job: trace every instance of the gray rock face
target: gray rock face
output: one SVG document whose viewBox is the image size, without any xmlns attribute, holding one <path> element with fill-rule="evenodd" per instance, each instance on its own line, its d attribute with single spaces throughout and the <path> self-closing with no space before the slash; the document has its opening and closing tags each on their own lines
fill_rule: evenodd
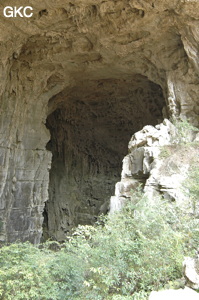
<svg viewBox="0 0 199 300">
<path fill-rule="evenodd" d="M 188 147 L 175 143 L 178 136 L 177 130 L 171 122 L 166 119 L 161 124 L 154 126 L 146 126 L 140 131 L 135 133 L 132 137 L 129 143 L 129 153 L 123 160 L 123 167 L 121 177 L 121 181 L 116 184 L 115 191 L 115 196 L 111 197 L 110 206 L 110 211 L 112 214 L 115 210 L 119 210 L 125 202 L 127 200 L 131 198 L 131 194 L 134 189 L 140 185 L 142 185 L 144 191 L 150 198 L 154 198 L 154 196 L 162 196 L 166 199 L 174 201 L 177 206 L 194 215 L 198 215 L 199 211 L 193 204 L 183 189 L 183 186 L 187 176 L 190 165 L 194 163 L 198 163 L 198 144 L 189 145 Z M 193 141 L 197 141 L 197 136 L 193 137 Z"/>
<path fill-rule="evenodd" d="M 88 0 L 82 1 L 61 0 L 44 2 L 37 0 L 30 2 L 34 10 L 33 18 L 18 18 L 6 19 L 1 12 L 8 3 L 4 0 L 0 4 L 0 104 L 0 241 L 29 240 L 36 244 L 41 239 L 43 218 L 46 234 L 63 240 L 69 229 L 78 223 L 92 222 L 109 196 L 113 194 L 111 186 L 119 180 L 120 166 L 122 159 L 125 155 L 128 141 L 132 135 L 146 125 L 156 125 L 166 118 L 180 116 L 189 118 L 193 124 L 198 125 L 198 82 L 198 46 L 199 40 L 198 27 L 199 10 L 197 1 L 159 0 L 154 2 L 141 0 L 117 1 Z M 140 181 L 146 180 L 151 168 L 151 159 L 156 155 L 151 148 L 155 141 L 148 139 L 148 149 L 140 150 L 135 154 L 138 161 L 131 171 L 126 167 L 124 181 L 132 171 Z M 123 188 L 128 190 L 134 183 L 130 182 L 124 187 L 118 187 L 118 193 Z M 145 158 L 143 170 L 140 169 L 142 154 Z M 21 0 L 20 5 L 27 6 L 26 0 Z M 135 158 L 131 155 L 128 159 L 133 163 Z M 157 184 L 153 181 L 149 186 Z M 162 190 L 165 182 L 161 182 Z"/>
</svg>

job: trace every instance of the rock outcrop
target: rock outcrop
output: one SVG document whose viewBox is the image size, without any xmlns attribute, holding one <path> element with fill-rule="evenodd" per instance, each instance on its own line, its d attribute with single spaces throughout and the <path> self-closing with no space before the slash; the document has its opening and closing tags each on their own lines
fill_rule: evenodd
<svg viewBox="0 0 199 300">
<path fill-rule="evenodd" d="M 122 207 L 124 203 L 133 197 L 132 192 L 135 189 L 139 186 L 141 186 L 148 197 L 155 199 L 156 196 L 162 197 L 175 203 L 176 206 L 190 214 L 197 216 L 199 215 L 198 205 L 193 205 L 184 184 L 188 174 L 191 165 L 199 163 L 198 154 L 197 132 L 187 132 L 186 140 L 189 141 L 189 146 L 179 143 L 180 135 L 177 129 L 169 120 L 165 119 L 162 123 L 155 126 L 145 126 L 142 130 L 135 133 L 130 140 L 128 148 L 130 153 L 124 157 L 121 181 L 116 184 L 115 189 L 115 196 L 111 196 L 110 207 L 110 212 L 112 213 Z"/>
<path fill-rule="evenodd" d="M 33 8 L 33 18 L 5 18 L 2 12 L 8 1 L 2 0 L 0 4 L 0 114 L 1 133 L 0 137 L 0 241 L 4 242 L 23 241 L 28 240 L 36 244 L 41 240 L 43 226 L 47 235 L 62 240 L 70 229 L 78 223 L 92 223 L 101 208 L 113 192 L 112 188 L 119 179 L 122 158 L 126 155 L 128 142 L 131 136 L 146 125 L 155 125 L 167 118 L 175 117 L 189 118 L 192 123 L 197 126 L 199 122 L 198 118 L 199 66 L 198 59 L 199 29 L 199 1 L 159 0 L 154 1 L 136 0 L 115 1 L 93 0 L 64 0 L 28 1 Z M 149 144 L 148 151 L 143 154 L 147 157 L 142 180 L 146 180 L 149 172 L 151 152 Z M 143 155 L 141 147 L 137 154 L 138 161 Z M 28 5 L 25 0 L 20 0 L 20 6 Z M 9 5 L 16 6 L 16 1 L 10 0 Z M 164 189 L 164 183 L 160 181 L 161 189 Z M 168 197 L 174 197 L 171 190 Z M 139 177 L 139 169 L 135 170 Z"/>
<path fill-rule="evenodd" d="M 183 264 L 184 271 L 184 275 L 187 282 L 186 281 L 186 285 L 193 289 L 199 290 L 199 260 L 197 256 L 197 258 L 185 257 Z"/>
<path fill-rule="evenodd" d="M 149 299 L 150 300 L 169 300 L 167 299 L 174 300 L 178 300 L 176 299 L 183 300 L 198 300 L 199 298 L 199 294 L 191 289 L 187 287 L 185 289 L 173 290 L 164 290 L 156 292 L 155 291 L 150 294 Z"/>
</svg>

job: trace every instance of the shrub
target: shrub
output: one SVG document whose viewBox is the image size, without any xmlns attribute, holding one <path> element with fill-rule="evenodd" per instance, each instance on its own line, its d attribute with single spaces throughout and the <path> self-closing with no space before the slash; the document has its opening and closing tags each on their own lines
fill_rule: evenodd
<svg viewBox="0 0 199 300">
<path fill-rule="evenodd" d="M 192 256 L 194 253 L 193 249 L 195 252 L 198 248 L 199 234 L 199 169 L 197 165 L 197 164 L 196 160 L 194 163 L 195 164 L 190 167 L 187 178 L 184 182 L 184 187 L 183 191 L 186 195 L 189 200 L 189 204 L 192 209 L 191 208 L 192 213 L 190 213 L 190 209 L 189 209 L 187 214 L 184 213 L 184 218 L 182 222 L 181 221 L 181 225 L 180 229 L 184 236 L 186 236 L 186 245 L 188 249 L 192 250 Z"/>
<path fill-rule="evenodd" d="M 199 170 L 198 166 L 192 166 L 189 171 L 188 177 L 185 183 L 185 187 L 187 188 L 189 192 L 189 196 L 195 204 L 196 205 L 199 199 Z"/>
<path fill-rule="evenodd" d="M 174 208 L 171 204 L 160 199 L 149 200 L 140 192 L 133 192 L 132 199 L 121 211 L 110 216 L 102 217 L 95 226 L 79 226 L 64 245 L 63 243 L 58 251 L 53 251 L 50 243 L 46 243 L 42 247 L 38 248 L 28 243 L 5 246 L 0 249 L 0 296 L 1 300 L 17 299 L 80 300 L 92 299 L 99 300 L 130 300 L 145 300 L 150 290 L 159 289 L 168 283 L 182 276 L 182 263 L 184 255 L 189 253 L 192 239 L 191 235 L 196 224 L 192 224 L 188 218 Z M 194 243 L 199 241 L 199 236 L 194 235 Z"/>
<path fill-rule="evenodd" d="M 56 299 L 53 287 L 54 283 L 49 277 L 48 270 L 46 266 L 51 257 L 51 254 L 41 251 L 37 248 L 28 243 L 22 244 L 13 244 L 9 246 L 5 246 L 0 249 L 0 298 L 4 300 L 19 299 Z"/>
<path fill-rule="evenodd" d="M 141 290 L 148 291 L 155 288 L 160 288 L 166 282 L 181 276 L 181 265 L 183 258 L 182 238 L 180 234 L 174 231 L 171 226 L 167 223 L 167 218 L 165 210 L 165 205 L 159 198 L 152 202 L 144 197 L 136 204 L 129 203 L 123 210 L 107 220 L 105 226 L 98 229 L 92 239 L 92 246 L 90 250 L 89 263 L 91 267 L 87 280 L 87 288 L 88 299 L 93 299 L 94 295 L 98 295 L 99 299 L 102 299 L 110 294 L 130 295 Z"/>
<path fill-rule="evenodd" d="M 175 142 L 181 144 L 183 143 L 184 144 L 191 142 L 192 138 L 192 134 L 199 131 L 199 129 L 191 124 L 190 123 L 188 120 L 174 120 L 173 122 L 175 126 L 177 131 L 176 134 L 177 134 L 175 138 Z"/>
</svg>

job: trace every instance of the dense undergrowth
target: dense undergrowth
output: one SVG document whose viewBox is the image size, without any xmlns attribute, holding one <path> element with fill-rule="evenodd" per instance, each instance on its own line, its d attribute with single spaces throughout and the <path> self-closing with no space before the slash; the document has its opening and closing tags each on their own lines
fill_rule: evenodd
<svg viewBox="0 0 199 300">
<path fill-rule="evenodd" d="M 152 290 L 156 290 L 164 287 L 166 283 L 171 282 L 182 276 L 182 263 L 184 255 L 193 255 L 199 241 L 199 219 L 193 219 L 181 212 L 168 202 L 161 199 L 148 200 L 139 190 L 132 195 L 132 201 L 127 204 L 122 211 L 110 216 L 101 218 L 95 226 L 79 226 L 70 238 L 62 246 L 55 242 L 48 242 L 37 247 L 27 243 L 21 243 L 4 246 L 0 249 L 0 299 L 19 299 L 52 300 L 56 299 L 79 300 L 93 299 L 98 300 L 106 299 L 121 300 L 138 300 L 147 299 L 147 294 Z M 194 183 L 194 198 L 198 193 L 198 189 Z"/>
</svg>

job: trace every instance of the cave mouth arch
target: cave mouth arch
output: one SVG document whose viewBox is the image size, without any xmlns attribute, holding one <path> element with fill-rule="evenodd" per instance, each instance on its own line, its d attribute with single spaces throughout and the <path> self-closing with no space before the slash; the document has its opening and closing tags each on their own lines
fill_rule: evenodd
<svg viewBox="0 0 199 300">
<path fill-rule="evenodd" d="M 43 229 L 43 239 L 51 238 L 61 241 L 70 233 L 71 229 L 79 224 L 93 224 L 99 214 L 106 213 L 110 197 L 114 192 L 115 183 L 120 179 L 123 158 L 127 153 L 128 143 L 132 135 L 146 125 L 155 125 L 163 120 L 163 112 L 166 104 L 161 87 L 144 76 L 138 74 L 128 79 L 113 79 L 90 80 L 79 82 L 70 91 L 66 89 L 49 100 L 49 114 L 46 123 L 51 135 L 47 148 L 53 155 L 50 173 L 49 198 L 45 205 Z"/>
</svg>

